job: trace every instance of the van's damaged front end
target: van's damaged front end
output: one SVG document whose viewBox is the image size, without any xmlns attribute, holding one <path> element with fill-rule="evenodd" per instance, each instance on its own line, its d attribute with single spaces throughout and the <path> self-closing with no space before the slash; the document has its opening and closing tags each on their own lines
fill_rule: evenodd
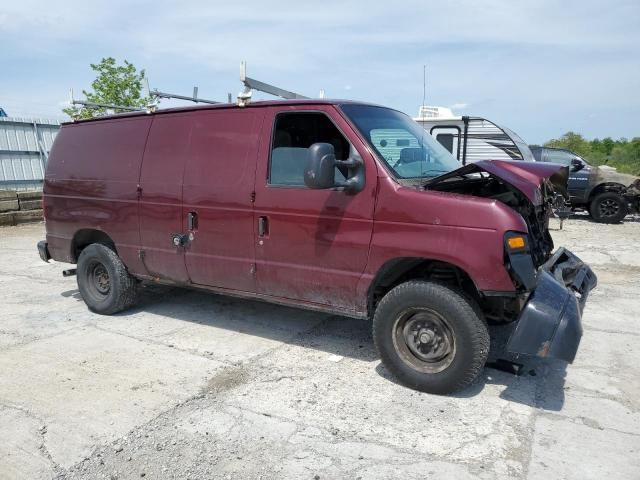
<svg viewBox="0 0 640 480">
<path fill-rule="evenodd" d="M 582 312 L 589 292 L 597 285 L 597 278 L 589 266 L 585 264 L 575 255 L 564 248 L 560 248 L 536 271 L 536 282 L 523 309 L 519 315 L 518 322 L 507 346 L 508 350 L 514 353 L 559 358 L 570 363 L 574 360 L 583 331 L 581 321 Z"/>
<path fill-rule="evenodd" d="M 565 248 L 560 248 L 553 253 L 553 242 L 548 230 L 549 219 L 556 195 L 566 195 L 568 168 L 557 165 L 523 162 L 481 161 L 464 167 L 427 182 L 425 189 L 491 198 L 503 202 L 521 215 L 528 227 L 528 232 L 506 232 L 504 241 L 505 267 L 513 279 L 516 290 L 516 298 L 510 303 L 512 307 L 504 317 L 514 316 L 517 323 L 506 348 L 512 353 L 559 358 L 570 363 L 574 360 L 582 334 L 582 313 L 588 294 L 597 285 L 597 279 L 590 267 Z"/>
</svg>

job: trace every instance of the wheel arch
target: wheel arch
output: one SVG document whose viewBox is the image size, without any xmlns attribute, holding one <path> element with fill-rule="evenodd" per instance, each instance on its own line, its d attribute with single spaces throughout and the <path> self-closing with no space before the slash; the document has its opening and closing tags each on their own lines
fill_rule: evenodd
<svg viewBox="0 0 640 480">
<path fill-rule="evenodd" d="M 378 270 L 367 290 L 367 314 L 370 319 L 375 311 L 377 305 L 384 295 L 396 286 L 407 281 L 420 279 L 436 281 L 440 283 L 456 286 L 469 296 L 476 300 L 480 299 L 481 295 L 474 281 L 464 269 L 452 263 L 439 260 L 419 257 L 397 257 L 386 262 Z"/>
<path fill-rule="evenodd" d="M 598 195 L 602 193 L 609 192 L 618 193 L 622 195 L 626 190 L 626 187 L 622 184 L 615 182 L 604 182 L 597 185 L 589 192 L 588 197 L 587 203 L 590 204 L 593 199 Z"/>
<path fill-rule="evenodd" d="M 74 235 L 70 247 L 70 254 L 73 263 L 77 263 L 79 256 L 83 249 L 92 244 L 95 243 L 101 244 L 106 246 L 117 253 L 115 243 L 108 234 L 101 230 L 95 229 L 80 229 Z"/>
</svg>

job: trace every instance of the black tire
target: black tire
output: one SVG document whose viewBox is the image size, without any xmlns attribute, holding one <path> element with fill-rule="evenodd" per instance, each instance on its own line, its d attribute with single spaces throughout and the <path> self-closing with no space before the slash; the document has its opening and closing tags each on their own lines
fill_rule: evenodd
<svg viewBox="0 0 640 480">
<path fill-rule="evenodd" d="M 620 194 L 613 192 L 603 192 L 605 193 L 598 194 L 592 201 L 589 208 L 589 213 L 596 222 L 603 223 L 620 223 L 628 213 L 628 208 L 627 201 Z"/>
<path fill-rule="evenodd" d="M 81 251 L 77 265 L 77 284 L 83 299 L 90 310 L 98 314 L 110 315 L 121 311 L 133 305 L 137 298 L 139 282 L 129 274 L 124 264 L 113 250 L 102 244 L 91 244 Z"/>
<path fill-rule="evenodd" d="M 433 394 L 447 394 L 460 390 L 472 383 L 481 371 L 488 357 L 490 342 L 488 331 L 480 310 L 471 298 L 444 285 L 425 281 L 409 281 L 394 288 L 383 297 L 375 312 L 373 320 L 373 338 L 383 364 L 390 372 L 404 384 L 414 389 Z"/>
</svg>

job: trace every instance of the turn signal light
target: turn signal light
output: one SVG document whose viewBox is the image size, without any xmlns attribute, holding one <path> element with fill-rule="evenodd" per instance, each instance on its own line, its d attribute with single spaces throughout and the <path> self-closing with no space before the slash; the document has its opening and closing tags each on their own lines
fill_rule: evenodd
<svg viewBox="0 0 640 480">
<path fill-rule="evenodd" d="M 522 236 L 512 236 L 507 239 L 507 244 L 509 248 L 513 250 L 518 249 L 524 248 L 526 244 L 525 242 L 525 238 Z"/>
</svg>

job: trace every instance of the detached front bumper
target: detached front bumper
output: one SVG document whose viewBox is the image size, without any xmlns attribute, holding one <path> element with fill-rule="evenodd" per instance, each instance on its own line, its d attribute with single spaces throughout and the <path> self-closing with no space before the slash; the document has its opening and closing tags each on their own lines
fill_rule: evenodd
<svg viewBox="0 0 640 480">
<path fill-rule="evenodd" d="M 535 287 L 518 318 L 516 327 L 507 345 L 507 349 L 513 353 L 558 358 L 573 363 L 583 331 L 581 317 L 588 294 L 597 284 L 597 278 L 589 266 L 584 264 L 576 255 L 561 247 L 539 270 L 537 274 Z"/>
</svg>

